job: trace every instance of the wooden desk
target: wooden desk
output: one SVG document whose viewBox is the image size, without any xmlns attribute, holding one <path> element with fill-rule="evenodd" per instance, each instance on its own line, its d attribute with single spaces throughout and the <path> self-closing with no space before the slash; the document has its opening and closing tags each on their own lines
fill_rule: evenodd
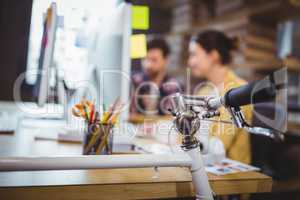
<svg viewBox="0 0 300 200">
<path fill-rule="evenodd" d="M 45 200 L 50 199 L 128 199 L 172 198 L 173 197 L 185 197 L 194 195 L 190 174 L 186 168 L 159 168 L 157 173 L 153 168 L 140 168 L 138 169 L 111 169 L 89 170 L 59 171 L 13 172 L 0 172 L 0 197 L 4 199 L 41 199 Z M 54 141 L 35 141 L 33 135 L 46 129 L 36 130 L 38 129 L 31 130 L 27 128 L 12 135 L 0 135 L 0 155 L 21 156 L 30 156 L 69 155 L 78 155 L 81 151 L 81 144 L 76 144 L 61 143 Z M 272 179 L 269 177 L 257 172 L 249 172 L 222 176 L 216 176 L 209 174 L 210 183 L 214 192 L 219 195 L 267 192 L 271 192 L 272 183 Z"/>
<path fill-rule="evenodd" d="M 156 115 L 152 115 L 154 116 L 150 115 L 148 116 L 140 114 L 132 114 L 131 116 L 130 114 L 128 121 L 135 124 L 141 124 L 145 122 L 156 122 L 162 120 L 168 120 L 173 119 L 173 116 L 169 115 L 162 115 L 164 116 Z"/>
<path fill-rule="evenodd" d="M 0 173 L 0 196 L 4 199 L 41 199 L 45 200 L 50 199 L 99 199 L 99 197 L 107 199 L 142 199 L 161 198 L 184 197 L 190 197 L 194 195 L 193 189 L 191 181 L 191 176 L 188 170 L 184 168 L 159 168 L 157 173 L 153 168 L 141 168 L 137 169 L 105 169 L 97 170 L 63 171 L 31 172 L 18 172 Z M 210 183 L 214 192 L 219 195 L 267 192 L 271 191 L 272 179 L 257 172 L 248 172 L 246 173 L 228 175 L 219 177 L 209 174 Z"/>
</svg>

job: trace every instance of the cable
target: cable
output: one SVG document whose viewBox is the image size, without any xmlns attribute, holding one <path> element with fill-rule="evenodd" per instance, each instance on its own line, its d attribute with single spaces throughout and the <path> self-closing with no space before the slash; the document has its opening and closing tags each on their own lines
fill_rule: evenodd
<svg viewBox="0 0 300 200">
<path fill-rule="evenodd" d="M 168 133 L 168 145 L 172 154 L 175 154 L 174 150 L 171 143 L 171 132 L 174 128 L 175 125 L 173 124 Z"/>
</svg>

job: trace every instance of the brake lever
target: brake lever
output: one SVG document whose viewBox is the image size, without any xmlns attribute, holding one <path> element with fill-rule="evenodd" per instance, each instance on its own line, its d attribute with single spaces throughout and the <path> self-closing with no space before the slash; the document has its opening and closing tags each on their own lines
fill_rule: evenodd
<svg viewBox="0 0 300 200">
<path fill-rule="evenodd" d="M 225 106 L 222 103 L 221 98 L 216 98 L 204 96 L 199 96 L 183 95 L 177 94 L 176 97 L 181 101 L 178 101 L 181 109 L 175 111 L 170 110 L 173 116 L 178 117 L 181 115 L 182 111 L 185 111 L 189 109 L 196 113 L 201 120 L 214 121 L 214 120 L 208 119 L 220 115 L 220 113 L 217 109 L 221 106 Z M 250 133 L 259 135 L 263 135 L 271 138 L 277 141 L 283 141 L 285 137 L 284 138 L 284 133 L 276 130 L 260 127 L 253 127 L 248 124 L 245 120 L 244 116 L 239 107 L 226 107 L 232 118 L 232 123 L 238 128 L 242 128 Z M 202 112 L 195 110 L 195 106 L 196 107 L 202 108 Z M 223 121 L 219 120 L 215 120 L 217 122 L 223 123 Z M 230 123 L 227 120 L 226 123 Z"/>
</svg>

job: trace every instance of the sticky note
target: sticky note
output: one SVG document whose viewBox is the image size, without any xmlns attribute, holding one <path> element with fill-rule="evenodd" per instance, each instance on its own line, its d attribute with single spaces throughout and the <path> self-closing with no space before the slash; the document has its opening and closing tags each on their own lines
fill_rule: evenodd
<svg viewBox="0 0 300 200">
<path fill-rule="evenodd" d="M 145 6 L 132 6 L 132 27 L 133 29 L 142 30 L 148 30 L 149 28 L 149 7 Z"/>
<path fill-rule="evenodd" d="M 134 59 L 142 58 L 146 56 L 147 50 L 147 46 L 146 35 L 144 34 L 136 34 L 131 36 L 131 58 Z"/>
</svg>

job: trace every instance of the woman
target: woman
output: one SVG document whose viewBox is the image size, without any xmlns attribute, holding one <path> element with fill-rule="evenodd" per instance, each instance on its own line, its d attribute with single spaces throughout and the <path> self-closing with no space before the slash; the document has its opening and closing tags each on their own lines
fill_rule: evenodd
<svg viewBox="0 0 300 200">
<path fill-rule="evenodd" d="M 235 40 L 229 38 L 222 32 L 210 30 L 201 33 L 192 38 L 189 47 L 189 56 L 188 63 L 194 76 L 200 79 L 206 79 L 208 84 L 199 86 L 196 93 L 199 95 L 219 95 L 223 96 L 230 89 L 238 87 L 246 83 L 246 81 L 238 77 L 228 66 L 231 62 L 232 59 L 231 52 L 236 49 Z M 249 164 L 251 161 L 251 151 L 249 135 L 243 129 L 239 129 L 230 124 L 214 123 L 209 124 L 209 133 L 211 136 L 215 136 L 221 139 L 224 145 L 227 157 Z M 252 115 L 252 106 L 245 106 L 241 108 L 246 120 L 250 123 Z M 221 108 L 219 120 L 231 121 L 230 115 L 225 108 Z"/>
</svg>

